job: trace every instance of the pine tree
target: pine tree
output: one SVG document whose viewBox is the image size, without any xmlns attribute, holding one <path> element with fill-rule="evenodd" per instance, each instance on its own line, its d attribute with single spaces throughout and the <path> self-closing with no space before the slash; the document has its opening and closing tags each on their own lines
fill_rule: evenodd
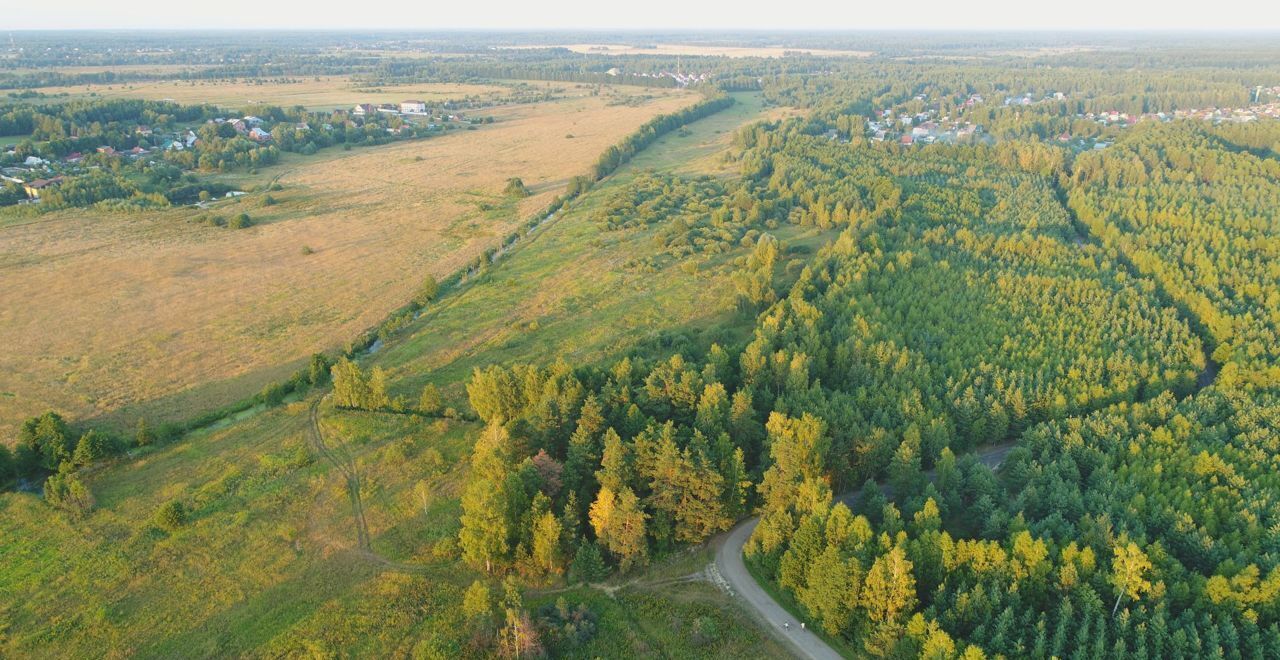
<svg viewBox="0 0 1280 660">
<path fill-rule="evenodd" d="M 569 575 L 572 582 L 580 582 L 591 583 L 604 579 L 608 573 L 602 557 L 598 548 L 594 543 L 584 541 L 579 544 L 570 569 Z"/>
<path fill-rule="evenodd" d="M 640 507 L 638 498 L 630 488 L 626 487 L 616 495 L 610 488 L 602 487 L 596 500 L 590 508 L 589 517 L 598 539 L 618 558 L 621 569 L 625 571 L 636 563 L 644 561 L 647 551 L 645 529 L 648 516 Z"/>
<path fill-rule="evenodd" d="M 608 429 L 604 436 L 604 448 L 601 463 L 601 469 L 595 473 L 596 479 L 601 488 L 608 488 L 615 493 L 619 492 L 631 482 L 630 452 L 619 436 L 612 429 Z"/>
</svg>

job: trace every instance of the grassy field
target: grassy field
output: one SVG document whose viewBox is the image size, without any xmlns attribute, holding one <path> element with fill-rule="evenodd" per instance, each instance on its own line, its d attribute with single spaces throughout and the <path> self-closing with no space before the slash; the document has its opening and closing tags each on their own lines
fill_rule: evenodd
<svg viewBox="0 0 1280 660">
<path fill-rule="evenodd" d="M 470 634 L 459 612 L 463 589 L 479 576 L 459 563 L 456 541 L 460 492 L 478 425 L 404 415 L 335 411 L 316 398 L 254 411 L 91 471 L 87 479 L 99 506 L 82 521 L 51 512 L 34 494 L 0 493 L 0 657 L 279 657 L 284 656 L 461 657 Z M 488 278 L 476 281 L 373 358 L 395 368 L 398 389 L 418 386 L 421 373 L 456 390 L 473 365 L 517 359 L 545 359 L 561 350 L 582 358 L 603 357 L 671 327 L 706 326 L 731 312 L 724 263 L 707 262 L 699 278 L 675 277 L 676 265 L 654 274 L 635 274 L 618 265 L 622 255 L 652 248 L 643 231 L 619 241 L 603 235 L 586 215 L 599 198 L 644 167 L 677 167 L 691 158 L 714 164 L 721 134 L 738 124 L 768 114 L 749 98 L 733 122 L 716 115 L 659 141 L 565 215 L 499 263 Z M 559 650 L 568 657 L 783 657 L 787 652 L 752 623 L 745 612 L 699 575 L 712 556 L 706 547 L 691 550 L 597 588 L 534 584 L 524 600 L 531 611 L 563 598 L 572 606 L 585 602 L 597 618 L 596 635 L 576 648 Z M 173 499 L 185 503 L 190 520 L 174 531 L 154 523 L 155 511 Z M 309 196 L 324 182 L 292 177 L 283 197 L 306 181 Z M 607 335 L 634 322 L 641 325 L 615 342 Z M 358 515 L 348 475 L 357 474 Z M 320 435 L 311 432 L 313 404 Z M 817 241 L 818 235 L 795 235 L 794 240 Z M 459 356 L 447 344 L 460 341 Z"/>
<path fill-rule="evenodd" d="M 725 171 L 721 156 L 736 126 L 780 112 L 762 108 L 757 96 L 742 95 L 740 105 L 692 124 L 686 134 L 677 131 L 662 138 L 571 209 L 541 230 L 511 258 L 500 262 L 476 285 L 432 308 L 372 360 L 389 371 L 399 391 L 412 398 L 425 382 L 433 382 L 461 398 L 461 385 L 474 368 L 515 361 L 550 362 L 562 356 L 574 363 L 611 359 L 638 345 L 661 344 L 677 332 L 710 341 L 728 325 L 749 326 L 735 309 L 735 293 L 730 278 L 737 251 L 670 264 L 654 272 L 629 265 L 636 256 L 652 252 L 652 231 L 609 232 L 591 218 L 603 198 L 645 169 L 714 174 Z M 786 226 L 776 233 L 785 241 L 812 240 L 813 232 Z"/>
<path fill-rule="evenodd" d="M 0 438 L 9 434 L 20 418 L 51 407 L 76 418 L 132 425 L 138 415 L 160 418 L 183 417 L 233 401 L 294 370 L 311 352 L 340 346 L 408 300 L 426 274 L 442 278 L 496 242 L 560 191 L 570 176 L 585 172 L 599 153 L 651 117 L 695 101 L 689 93 L 661 93 L 638 105 L 611 105 L 601 96 L 495 109 L 499 121 L 475 131 L 458 131 L 436 138 L 344 152 L 333 148 L 311 157 L 293 157 L 257 175 L 229 177 L 246 186 L 277 179 L 283 190 L 270 193 L 277 203 L 267 207 L 261 194 L 221 203 L 210 212 L 227 216 L 248 211 L 257 226 L 236 231 L 193 223 L 200 211 L 190 208 L 127 215 L 72 209 L 0 229 L 0 339 L 8 348 L 0 356 Z M 535 194 L 521 201 L 501 196 L 506 178 L 519 175 Z"/>
<path fill-rule="evenodd" d="M 397 103 L 406 99 L 414 99 L 432 103 L 469 98 L 491 97 L 506 92 L 507 88 L 498 85 L 453 83 L 422 83 L 371 87 L 343 76 L 301 77 L 292 82 L 247 79 L 227 80 L 173 80 L 67 86 L 40 88 L 40 92 L 47 95 L 67 94 L 71 98 L 97 97 L 108 98 L 141 98 L 155 100 L 171 100 L 186 104 L 209 103 L 233 109 L 242 109 L 257 104 L 267 104 L 285 107 L 302 106 L 312 109 L 328 109 L 351 106 L 357 103 Z"/>
</svg>

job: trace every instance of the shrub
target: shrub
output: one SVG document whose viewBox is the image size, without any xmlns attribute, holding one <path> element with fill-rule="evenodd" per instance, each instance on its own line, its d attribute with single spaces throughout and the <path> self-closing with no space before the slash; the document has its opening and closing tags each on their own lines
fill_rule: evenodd
<svg viewBox="0 0 1280 660">
<path fill-rule="evenodd" d="M 252 226 L 252 218 L 246 213 L 240 213 L 232 218 L 227 224 L 228 227 L 232 229 L 240 229 Z"/>
<path fill-rule="evenodd" d="M 154 518 L 157 525 L 165 530 L 172 531 L 177 529 L 184 525 L 187 521 L 187 510 L 180 500 L 170 500 L 161 506 L 157 511 Z"/>
<path fill-rule="evenodd" d="M 504 190 L 505 195 L 517 197 L 528 197 L 530 193 L 521 179 L 517 177 L 512 177 L 507 180 L 507 184 Z"/>
</svg>

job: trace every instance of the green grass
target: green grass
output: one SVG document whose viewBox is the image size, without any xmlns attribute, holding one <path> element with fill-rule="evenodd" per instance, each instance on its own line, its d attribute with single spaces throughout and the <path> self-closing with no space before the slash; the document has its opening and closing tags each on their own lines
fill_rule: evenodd
<svg viewBox="0 0 1280 660">
<path fill-rule="evenodd" d="M 685 263 L 667 261 L 656 271 L 627 265 L 635 256 L 653 253 L 653 229 L 609 231 L 591 218 L 603 199 L 646 169 L 688 169 L 691 163 L 714 164 L 733 128 L 758 115 L 761 105 L 756 95 L 740 95 L 740 102 L 726 111 L 691 124 L 688 136 L 668 134 L 523 242 L 513 253 L 459 292 L 445 297 L 388 343 L 370 362 L 389 370 L 396 392 L 412 399 L 426 382 L 435 382 L 458 404 L 462 404 L 462 385 L 475 367 L 522 361 L 545 363 L 562 357 L 574 363 L 600 362 L 615 358 L 640 345 L 660 344 L 675 331 L 706 340 L 743 338 L 752 320 L 735 311 L 735 292 L 730 278 L 741 249 L 709 257 L 691 257 L 696 273 L 685 271 Z M 774 233 L 788 243 L 817 244 L 830 236 L 786 226 Z"/>
</svg>

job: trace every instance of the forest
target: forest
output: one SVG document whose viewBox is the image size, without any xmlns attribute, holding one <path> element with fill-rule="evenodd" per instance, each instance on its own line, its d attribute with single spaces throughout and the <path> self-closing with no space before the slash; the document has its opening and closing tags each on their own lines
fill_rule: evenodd
<svg viewBox="0 0 1280 660">
<path fill-rule="evenodd" d="M 1280 651 L 1280 574 L 1270 548 L 1276 522 L 1270 483 L 1276 436 L 1274 310 L 1274 162 L 1187 121 L 1128 133 L 1110 150 L 1078 156 L 1035 142 L 909 150 L 883 145 L 841 145 L 815 135 L 811 122 L 750 127 L 740 137 L 741 183 L 642 177 L 609 198 L 598 214 L 612 231 L 652 231 L 657 246 L 679 256 L 744 241 L 751 248 L 740 264 L 740 306 L 756 322 L 745 345 L 713 345 L 665 359 L 625 359 L 605 368 L 564 363 L 479 369 L 468 384 L 470 405 L 489 426 L 477 446 L 462 507 L 460 542 L 465 560 L 485 572 L 558 573 L 589 580 L 603 559 L 625 571 L 711 537 L 754 508 L 763 517 L 747 547 L 748 558 L 825 631 L 872 655 L 944 657 L 962 652 L 1007 657 L 1269 657 Z M 789 254 L 767 231 L 788 224 L 828 227 L 839 236 L 810 257 Z M 1011 444 L 1014 448 L 996 473 L 973 458 L 974 448 Z"/>
</svg>

